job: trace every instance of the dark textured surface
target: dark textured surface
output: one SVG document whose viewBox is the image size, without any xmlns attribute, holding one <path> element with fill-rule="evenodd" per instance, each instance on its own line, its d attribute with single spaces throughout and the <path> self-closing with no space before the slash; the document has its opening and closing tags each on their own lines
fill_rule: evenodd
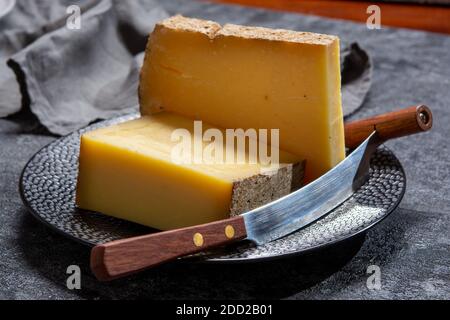
<svg viewBox="0 0 450 320">
<path fill-rule="evenodd" d="M 136 277 L 107 284 L 98 284 L 88 270 L 88 251 L 82 246 L 56 235 L 34 220 L 25 210 L 18 195 L 17 185 L 21 169 L 35 152 L 54 139 L 22 117 L 0 119 L 0 298 L 37 299 L 124 298 L 154 298 L 158 299 L 181 298 L 257 298 L 328 299 L 366 298 L 371 299 L 425 299 L 450 298 L 449 280 L 450 276 L 450 153 L 449 149 L 450 125 L 450 37 L 427 33 L 392 29 L 368 30 L 362 25 L 291 15 L 269 14 L 265 11 L 253 10 L 243 12 L 238 6 L 224 11 L 217 7 L 200 5 L 195 10 L 197 16 L 212 17 L 222 12 L 222 21 L 238 21 L 244 15 L 266 20 L 268 25 L 279 25 L 290 22 L 298 28 L 339 34 L 345 41 L 357 41 L 371 52 L 375 66 L 373 87 L 364 106 L 353 118 L 363 117 L 418 103 L 427 103 L 434 111 L 436 124 L 433 132 L 388 143 L 405 167 L 408 184 L 407 193 L 399 209 L 385 221 L 370 232 L 364 242 L 360 239 L 301 258 L 274 263 L 243 266 L 199 266 L 171 265 L 150 271 Z M 67 265 L 78 264 L 82 269 L 82 290 L 75 292 L 67 290 L 65 286 Z M 376 264 L 381 268 L 381 291 L 371 291 L 366 288 L 367 266 Z"/>
<path fill-rule="evenodd" d="M 153 230 L 119 219 L 76 208 L 75 197 L 79 161 L 80 137 L 84 132 L 135 119 L 139 114 L 137 113 L 97 123 L 55 141 L 38 152 L 29 162 L 23 172 L 20 183 L 20 190 L 24 203 L 34 216 L 53 229 L 74 240 L 90 246 L 151 233 Z M 259 246 L 247 242 L 215 252 L 200 255 L 199 259 L 211 262 L 229 262 L 233 260 L 260 262 L 265 259 L 297 254 L 344 240 L 367 230 L 385 218 L 397 207 L 405 192 L 405 174 L 401 165 L 392 152 L 384 147 L 380 147 L 372 157 L 368 181 L 348 200 L 325 217 L 303 229 L 281 239 Z M 296 202 L 302 203 L 303 199 Z"/>
</svg>

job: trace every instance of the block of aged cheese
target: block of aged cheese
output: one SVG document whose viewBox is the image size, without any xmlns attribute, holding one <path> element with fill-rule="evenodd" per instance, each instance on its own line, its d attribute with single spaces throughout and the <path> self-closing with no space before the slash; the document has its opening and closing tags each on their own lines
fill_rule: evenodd
<svg viewBox="0 0 450 320">
<path fill-rule="evenodd" d="M 174 161 L 173 151 L 178 142 L 173 139 L 172 135 L 175 130 L 183 129 L 192 134 L 191 141 L 193 146 L 198 141 L 205 147 L 212 145 L 193 133 L 195 127 L 192 119 L 167 112 L 164 112 L 86 133 L 82 136 L 79 166 L 79 173 L 76 200 L 78 207 L 131 221 L 161 230 L 167 230 L 211 222 L 243 213 L 286 195 L 300 186 L 303 174 L 303 162 L 296 156 L 280 151 L 280 163 L 278 169 L 264 168 L 260 162 L 250 163 L 248 155 L 249 149 L 245 148 L 246 162 L 242 164 L 230 163 L 212 163 L 208 164 L 191 162 L 181 163 Z M 224 155 L 231 144 L 224 143 L 221 147 Z M 203 123 L 203 131 L 212 127 Z"/>
<path fill-rule="evenodd" d="M 280 129 L 280 148 L 307 160 L 306 176 L 308 181 L 318 177 L 338 164 L 345 157 L 343 118 L 341 104 L 340 79 L 339 40 L 336 36 L 233 25 L 222 26 L 214 22 L 175 16 L 158 24 L 150 37 L 142 70 L 139 94 L 142 114 L 147 115 L 165 110 L 196 118 L 224 128 Z"/>
</svg>

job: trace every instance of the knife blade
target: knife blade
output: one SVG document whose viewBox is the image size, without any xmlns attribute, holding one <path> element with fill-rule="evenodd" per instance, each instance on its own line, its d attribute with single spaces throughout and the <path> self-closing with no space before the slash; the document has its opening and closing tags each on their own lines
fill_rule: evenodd
<svg viewBox="0 0 450 320">
<path fill-rule="evenodd" d="M 343 161 L 332 170 L 301 189 L 278 200 L 243 215 L 248 240 L 252 241 L 258 245 L 262 245 L 290 234 L 314 222 L 330 212 L 349 198 L 367 179 L 371 156 L 377 148 L 383 141 L 376 131 Z"/>
<path fill-rule="evenodd" d="M 429 107 L 423 106 L 412 107 L 384 115 L 351 123 L 346 125 L 346 145 L 351 148 L 357 147 L 347 158 L 323 176 L 297 191 L 276 201 L 237 217 L 212 223 L 111 242 L 94 247 L 91 252 L 91 269 L 99 280 L 107 281 L 126 276 L 181 257 L 246 239 L 260 245 L 279 239 L 305 227 L 323 217 L 348 199 L 366 180 L 368 176 L 371 156 L 379 145 L 390 139 L 430 130 L 432 126 L 432 114 Z"/>
</svg>

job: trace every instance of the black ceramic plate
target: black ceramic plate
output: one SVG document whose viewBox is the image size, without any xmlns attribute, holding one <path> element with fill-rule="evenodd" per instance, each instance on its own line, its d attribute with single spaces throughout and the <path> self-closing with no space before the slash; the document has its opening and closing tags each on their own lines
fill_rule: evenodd
<svg viewBox="0 0 450 320">
<path fill-rule="evenodd" d="M 45 147 L 30 160 L 23 171 L 20 183 L 20 191 L 24 203 L 32 214 L 42 222 L 69 238 L 90 246 L 124 238 L 151 233 L 156 231 L 129 222 L 76 208 L 75 203 L 75 193 L 77 174 L 80 135 L 87 131 L 132 119 L 138 115 L 131 115 L 95 124 L 58 140 Z M 286 237 L 263 246 L 257 247 L 248 242 L 243 242 L 233 247 L 203 254 L 197 255 L 195 260 L 212 263 L 247 262 L 287 257 L 336 243 L 365 232 L 389 215 L 399 204 L 405 192 L 406 182 L 404 171 L 399 161 L 391 151 L 382 147 L 376 153 L 371 160 L 370 179 L 350 199 L 325 217 L 306 228 Z"/>
</svg>

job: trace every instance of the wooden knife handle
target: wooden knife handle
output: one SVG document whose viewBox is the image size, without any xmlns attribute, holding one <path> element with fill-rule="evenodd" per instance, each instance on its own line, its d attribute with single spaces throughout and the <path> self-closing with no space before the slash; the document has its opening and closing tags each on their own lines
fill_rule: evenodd
<svg viewBox="0 0 450 320">
<path fill-rule="evenodd" d="M 184 256 L 245 239 L 247 236 L 243 216 L 229 219 L 198 226 L 164 232 L 133 238 L 115 241 L 94 247 L 91 252 L 91 269 L 99 281 L 109 281 L 135 273 Z"/>
<path fill-rule="evenodd" d="M 108 281 L 119 278 L 174 260 L 178 258 L 237 241 L 245 239 L 247 235 L 243 216 L 203 225 L 116 241 L 97 246 L 91 251 L 91 269 L 98 279 L 102 281 Z M 355 148 L 359 145 L 376 130 L 382 139 L 387 140 L 413 134 L 431 129 L 433 120 L 431 110 L 425 106 L 418 106 L 350 123 L 345 125 L 346 141 L 346 147 Z"/>
<path fill-rule="evenodd" d="M 346 148 L 353 149 L 357 147 L 375 131 L 377 131 L 380 137 L 386 141 L 392 139 L 406 136 L 430 130 L 433 124 L 433 118 L 431 110 L 427 106 L 422 105 L 418 106 L 415 106 L 374 117 L 345 124 L 345 134 Z"/>
</svg>

